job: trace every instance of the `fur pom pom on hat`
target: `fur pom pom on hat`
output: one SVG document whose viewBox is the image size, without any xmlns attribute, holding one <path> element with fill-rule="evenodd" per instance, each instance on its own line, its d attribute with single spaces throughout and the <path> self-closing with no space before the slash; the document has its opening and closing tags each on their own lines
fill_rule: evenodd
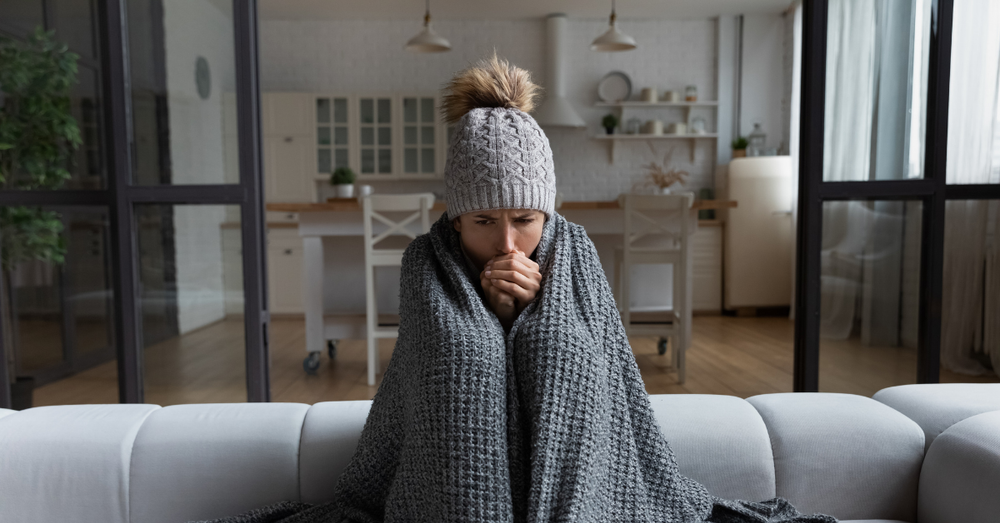
<svg viewBox="0 0 1000 523">
<path fill-rule="evenodd" d="M 494 55 L 482 60 L 457 74 L 446 86 L 442 109 L 446 122 L 456 124 L 445 164 L 446 200 L 450 219 L 469 212 L 496 209 L 532 209 L 542 211 L 549 216 L 553 213 L 556 193 L 554 169 L 551 150 L 547 137 L 529 112 L 533 110 L 540 88 L 531 81 L 529 72 Z"/>
</svg>

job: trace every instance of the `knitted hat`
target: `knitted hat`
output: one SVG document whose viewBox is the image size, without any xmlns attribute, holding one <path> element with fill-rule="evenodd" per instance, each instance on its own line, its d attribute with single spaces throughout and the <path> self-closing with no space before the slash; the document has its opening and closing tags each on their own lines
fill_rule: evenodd
<svg viewBox="0 0 1000 523">
<path fill-rule="evenodd" d="M 540 88 L 531 82 L 529 73 L 494 55 L 455 75 L 447 86 L 442 106 L 447 123 L 457 123 L 449 147 L 445 165 L 446 199 L 449 219 L 474 211 L 497 209 L 532 209 L 541 211 L 550 217 L 554 210 L 556 191 L 552 154 L 547 137 L 529 112 L 534 108 L 534 99 Z"/>
</svg>

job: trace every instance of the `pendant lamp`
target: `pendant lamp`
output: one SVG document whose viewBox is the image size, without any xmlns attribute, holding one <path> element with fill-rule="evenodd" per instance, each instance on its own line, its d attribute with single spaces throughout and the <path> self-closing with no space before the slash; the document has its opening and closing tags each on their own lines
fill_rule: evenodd
<svg viewBox="0 0 1000 523">
<path fill-rule="evenodd" d="M 609 22 L 609 29 L 603 34 L 595 39 L 590 46 L 593 51 L 610 52 L 626 51 L 635 49 L 637 46 L 634 38 L 619 31 L 616 23 L 615 0 L 612 0 L 612 10 Z"/>
<path fill-rule="evenodd" d="M 424 29 L 418 34 L 408 41 L 405 48 L 412 52 L 419 52 L 426 53 L 451 51 L 450 43 L 446 39 L 439 35 L 431 28 L 430 23 L 431 18 L 429 10 L 429 0 L 427 0 L 424 21 Z"/>
</svg>

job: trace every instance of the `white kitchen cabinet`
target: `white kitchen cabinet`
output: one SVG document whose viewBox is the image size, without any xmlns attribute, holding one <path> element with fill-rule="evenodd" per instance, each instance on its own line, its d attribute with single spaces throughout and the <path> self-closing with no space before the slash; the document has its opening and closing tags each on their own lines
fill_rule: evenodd
<svg viewBox="0 0 1000 523">
<path fill-rule="evenodd" d="M 269 227 L 267 233 L 267 270 L 269 305 L 269 311 L 273 314 L 303 314 L 302 269 L 303 271 L 302 241 L 296 228 L 282 227 Z M 237 223 L 224 224 L 221 230 L 224 270 L 225 307 L 227 315 L 242 315 L 244 311 L 244 287 L 242 267 L 241 229 Z"/>
<path fill-rule="evenodd" d="M 360 170 L 357 173 L 362 176 L 381 175 L 391 175 L 396 174 L 395 144 L 393 138 L 395 123 L 398 119 L 395 114 L 395 101 L 393 95 L 379 95 L 375 96 L 358 96 Z"/>
<path fill-rule="evenodd" d="M 716 222 L 706 225 L 700 225 L 696 232 L 691 236 L 692 262 L 692 310 L 696 312 L 707 312 L 720 313 L 722 309 L 723 233 L 721 223 Z"/>
<path fill-rule="evenodd" d="M 284 93 L 271 92 L 263 93 L 261 98 L 263 135 L 312 135 L 314 96 L 309 93 Z"/>
<path fill-rule="evenodd" d="M 433 94 L 408 94 L 400 96 L 401 116 L 401 167 L 403 176 L 407 177 L 416 175 L 433 176 L 443 171 L 444 154 L 445 150 L 443 145 L 445 134 L 439 113 L 439 99 Z"/>
<path fill-rule="evenodd" d="M 303 269 L 303 243 L 296 228 L 268 228 L 267 258 L 269 299 L 270 313 L 275 314 L 304 314 L 302 273 Z"/>
<path fill-rule="evenodd" d="M 314 155 L 314 149 L 308 137 L 296 136 L 272 136 L 264 138 L 263 148 L 265 179 L 265 200 L 269 202 L 316 202 L 316 180 L 312 173 L 313 169 L 311 160 Z"/>
<path fill-rule="evenodd" d="M 354 159 L 358 153 L 351 150 L 356 142 L 356 123 L 353 117 L 356 113 L 354 97 L 332 94 L 316 95 L 315 101 L 316 135 L 316 176 L 328 177 L 336 168 L 347 167 L 357 171 L 357 163 Z"/>
<path fill-rule="evenodd" d="M 315 97 L 307 93 L 264 93 L 262 97 L 263 150 L 265 189 L 265 200 L 271 202 L 313 202 L 317 200 L 315 130 L 313 120 Z"/>
</svg>

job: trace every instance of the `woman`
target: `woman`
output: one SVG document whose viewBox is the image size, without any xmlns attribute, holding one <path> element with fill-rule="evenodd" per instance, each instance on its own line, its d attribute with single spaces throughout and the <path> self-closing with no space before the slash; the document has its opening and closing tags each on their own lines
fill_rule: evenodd
<svg viewBox="0 0 1000 523">
<path fill-rule="evenodd" d="M 404 254 L 401 276 L 399 337 L 381 385 L 375 397 L 356 452 L 327 505 L 311 507 L 298 503 L 279 504 L 223 522 L 374 522 L 387 521 L 512 522 L 572 521 L 669 522 L 831 522 L 829 516 L 803 517 L 780 498 L 761 503 L 733 502 L 712 497 L 703 486 L 679 474 L 672 451 L 659 430 L 597 253 L 582 227 L 568 222 L 554 210 L 555 182 L 552 154 L 545 134 L 529 114 L 537 89 L 526 72 L 494 56 L 456 75 L 443 102 L 446 119 L 456 125 L 445 166 L 447 214 L 411 243 Z"/>
</svg>

